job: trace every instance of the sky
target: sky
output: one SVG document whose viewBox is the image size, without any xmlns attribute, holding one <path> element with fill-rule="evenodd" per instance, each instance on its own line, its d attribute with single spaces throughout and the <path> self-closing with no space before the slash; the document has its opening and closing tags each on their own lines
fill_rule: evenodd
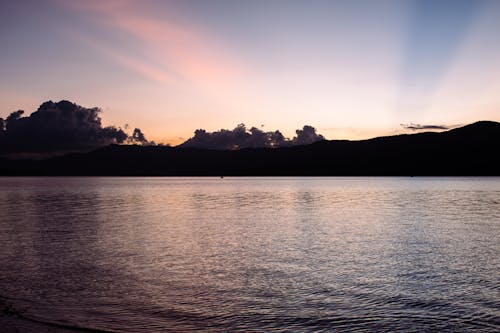
<svg viewBox="0 0 500 333">
<path fill-rule="evenodd" d="M 84 1 L 54 0 L 0 0 L 0 117 L 4 118 L 13 111 L 23 109 L 29 114 L 45 101 L 69 100 L 85 107 L 101 107 L 104 125 L 140 127 L 149 139 L 163 143 L 178 144 L 193 136 L 195 129 L 214 131 L 224 128 L 231 129 L 240 123 L 270 131 L 278 129 L 290 137 L 305 124 L 313 126 L 328 139 L 359 139 L 398 133 L 404 130 L 401 124 L 453 126 L 484 120 L 500 121 L 500 0 L 255 0 L 251 1 L 235 0 L 88 0 Z"/>
</svg>

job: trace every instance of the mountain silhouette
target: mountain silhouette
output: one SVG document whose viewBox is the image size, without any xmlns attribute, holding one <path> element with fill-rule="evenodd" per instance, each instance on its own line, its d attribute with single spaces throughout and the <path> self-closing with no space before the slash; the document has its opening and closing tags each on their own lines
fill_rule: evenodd
<svg viewBox="0 0 500 333">
<path fill-rule="evenodd" d="M 439 133 L 430 132 L 381 137 L 359 141 L 337 140 L 323 140 L 309 145 L 278 148 L 259 148 L 235 150 L 214 150 L 180 147 L 121 145 L 112 145 L 87 153 L 75 153 L 43 160 L 18 160 L 0 159 L 0 175 L 48 175 L 157 176 L 355 176 L 458 176 L 462 175 L 493 176 L 500 176 L 500 122 L 481 121 L 466 126 Z"/>
</svg>

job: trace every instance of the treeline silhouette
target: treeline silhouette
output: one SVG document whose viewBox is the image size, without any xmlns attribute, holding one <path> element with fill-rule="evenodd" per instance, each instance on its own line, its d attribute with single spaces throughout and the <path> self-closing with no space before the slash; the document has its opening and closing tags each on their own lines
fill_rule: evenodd
<svg viewBox="0 0 500 333">
<path fill-rule="evenodd" d="M 125 145 L 112 145 L 86 153 L 75 153 L 43 160 L 10 160 L 5 158 L 0 160 L 0 175 L 76 175 L 89 176 L 93 175 L 112 176 L 336 176 L 345 175 L 404 176 L 437 175 L 449 176 L 458 175 L 500 175 L 500 122 L 482 121 L 469 125 L 440 133 L 431 132 L 383 137 L 359 141 L 335 140 L 330 141 L 324 140 L 308 145 L 277 148 L 258 148 L 234 150 L 214 150 L 179 147 Z"/>
</svg>

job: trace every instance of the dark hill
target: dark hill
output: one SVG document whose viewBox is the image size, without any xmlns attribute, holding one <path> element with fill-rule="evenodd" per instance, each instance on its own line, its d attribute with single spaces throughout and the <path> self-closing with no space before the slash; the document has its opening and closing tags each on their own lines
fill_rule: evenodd
<svg viewBox="0 0 500 333">
<path fill-rule="evenodd" d="M 179 176 L 227 176 L 246 175 L 251 176 L 264 175 L 268 176 L 305 175 L 317 176 L 322 175 L 387 175 L 391 176 L 424 175 L 500 175 L 500 122 L 481 121 L 467 126 L 440 133 L 429 132 L 416 134 L 382 137 L 359 141 L 347 141 L 343 140 L 321 141 L 310 145 L 273 149 L 265 148 L 224 151 L 154 146 L 145 147 L 139 146 L 112 145 L 89 153 L 72 154 L 41 161 L 20 161 L 0 160 L 0 173 L 6 175 L 152 175 Z"/>
</svg>

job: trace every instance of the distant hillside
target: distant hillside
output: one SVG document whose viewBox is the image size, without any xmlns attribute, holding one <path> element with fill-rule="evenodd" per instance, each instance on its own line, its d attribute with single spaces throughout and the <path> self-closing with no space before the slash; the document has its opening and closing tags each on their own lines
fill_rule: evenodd
<svg viewBox="0 0 500 333">
<path fill-rule="evenodd" d="M 330 141 L 324 140 L 309 145 L 281 148 L 263 148 L 219 151 L 202 149 L 173 147 L 113 145 L 87 153 L 71 154 L 42 161 L 22 161 L 0 160 L 0 175 L 111 175 L 115 176 L 136 175 L 182 176 L 265 176 L 308 175 L 312 176 L 329 175 L 386 175 L 390 176 L 431 175 L 491 175 L 500 176 L 500 122 L 482 121 L 459 128 L 440 133 L 429 132 L 414 134 L 383 137 L 359 141 L 334 140 Z"/>
</svg>

